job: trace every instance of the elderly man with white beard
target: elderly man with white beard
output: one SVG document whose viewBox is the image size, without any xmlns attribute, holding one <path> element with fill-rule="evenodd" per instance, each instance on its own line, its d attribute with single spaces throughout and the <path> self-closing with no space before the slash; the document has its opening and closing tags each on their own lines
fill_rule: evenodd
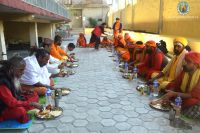
<svg viewBox="0 0 200 133">
<path fill-rule="evenodd" d="M 37 94 L 33 92 L 28 94 L 23 94 L 20 89 L 20 84 L 19 80 L 22 75 L 23 75 L 26 64 L 22 57 L 12 57 L 10 60 L 1 62 L 0 73 L 0 122 L 12 119 L 14 119 L 21 123 L 25 123 L 28 122 L 29 118 L 26 112 L 31 109 L 35 107 L 37 108 L 41 108 L 41 105 L 36 102 L 38 102 L 38 98 Z"/>
</svg>

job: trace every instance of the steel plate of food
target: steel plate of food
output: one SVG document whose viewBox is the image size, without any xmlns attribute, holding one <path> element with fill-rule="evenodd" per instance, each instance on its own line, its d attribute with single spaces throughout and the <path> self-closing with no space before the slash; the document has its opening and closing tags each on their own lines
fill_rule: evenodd
<svg viewBox="0 0 200 133">
<path fill-rule="evenodd" d="M 61 114 L 62 116 L 63 110 L 61 107 L 51 107 L 49 108 L 50 105 L 49 105 L 43 110 L 41 110 L 35 113 L 35 117 L 39 119 L 47 120 L 54 119 L 60 116 Z"/>
</svg>

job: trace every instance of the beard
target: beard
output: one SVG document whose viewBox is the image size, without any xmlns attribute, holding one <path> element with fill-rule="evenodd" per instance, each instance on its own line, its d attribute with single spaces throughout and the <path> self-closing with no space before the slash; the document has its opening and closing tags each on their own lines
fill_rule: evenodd
<svg viewBox="0 0 200 133">
<path fill-rule="evenodd" d="M 146 49 L 146 53 L 150 54 L 154 51 L 152 49 Z"/>
<path fill-rule="evenodd" d="M 143 52 L 142 50 L 136 50 L 136 54 L 139 54 Z"/>
<path fill-rule="evenodd" d="M 14 85 L 16 90 L 19 91 L 21 88 L 20 79 L 16 77 L 14 79 Z"/>
<path fill-rule="evenodd" d="M 188 68 L 184 65 L 183 67 L 183 71 L 186 72 L 191 72 L 192 70 Z"/>
<path fill-rule="evenodd" d="M 180 53 L 178 50 L 174 49 L 173 51 L 175 55 L 179 55 Z"/>
</svg>

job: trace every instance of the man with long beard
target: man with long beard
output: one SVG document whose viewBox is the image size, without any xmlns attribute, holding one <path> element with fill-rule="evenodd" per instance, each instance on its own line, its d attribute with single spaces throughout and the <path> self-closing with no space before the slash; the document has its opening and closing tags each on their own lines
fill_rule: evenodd
<svg viewBox="0 0 200 133">
<path fill-rule="evenodd" d="M 23 74 L 26 64 L 22 57 L 14 57 L 10 59 L 11 60 L 1 62 L 0 75 L 0 122 L 12 119 L 14 119 L 21 123 L 25 123 L 28 122 L 29 118 L 26 112 L 34 107 L 41 108 L 41 105 L 37 103 L 38 101 L 38 95 L 34 92 L 26 94 L 23 94 L 20 88 L 20 84 L 19 80 L 20 78 Z"/>
<path fill-rule="evenodd" d="M 183 113 L 188 116 L 194 118 L 200 118 L 200 53 L 196 52 L 190 52 L 185 55 L 183 66 L 183 71 L 171 82 L 167 85 L 166 90 L 165 89 L 166 94 L 158 100 L 150 102 L 152 103 L 150 104 L 165 103 L 179 96 L 181 97 L 183 101 L 182 108 L 183 109 L 182 112 Z"/>
<path fill-rule="evenodd" d="M 148 83 L 152 83 L 155 79 L 158 79 L 159 85 L 160 83 L 159 90 L 164 89 L 167 85 L 167 84 L 173 80 L 180 74 L 182 70 L 183 60 L 187 51 L 186 49 L 185 49 L 188 44 L 188 41 L 184 38 L 180 37 L 176 37 L 178 38 L 175 38 L 173 44 L 174 42 L 174 56 L 164 69 L 161 72 L 152 74 L 152 79 L 148 81 L 150 82 Z"/>
<path fill-rule="evenodd" d="M 163 53 L 158 49 L 156 44 L 155 41 L 151 40 L 145 43 L 145 54 L 144 61 L 141 63 L 137 65 L 137 66 L 139 70 L 139 75 L 146 78 L 148 81 L 151 77 L 151 76 L 153 73 L 161 71 L 163 67 L 167 64 L 167 60 L 166 62 L 165 57 Z"/>
</svg>

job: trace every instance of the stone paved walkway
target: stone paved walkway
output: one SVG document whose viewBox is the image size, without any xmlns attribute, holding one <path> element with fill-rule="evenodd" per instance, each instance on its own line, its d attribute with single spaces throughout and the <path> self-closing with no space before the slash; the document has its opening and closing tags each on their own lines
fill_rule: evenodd
<svg viewBox="0 0 200 133">
<path fill-rule="evenodd" d="M 77 57 L 80 59 L 79 64 L 80 65 L 76 70 L 76 74 L 67 78 L 60 78 L 58 83 L 60 87 L 63 86 L 71 88 L 72 91 L 70 95 L 61 98 L 60 106 L 65 110 L 62 116 L 54 120 L 48 121 L 42 121 L 36 120 L 32 126 L 27 130 L 23 132 L 28 133 L 95 133 L 200 133 L 200 128 L 196 126 L 192 130 L 188 130 L 182 131 L 182 130 L 173 128 L 169 126 L 168 114 L 153 110 L 148 105 L 148 97 L 140 96 L 135 89 L 136 85 L 136 82 L 132 81 L 131 82 L 121 78 L 121 73 L 116 71 L 114 68 L 114 63 L 110 57 L 107 57 L 112 53 L 108 53 L 105 49 L 101 49 L 98 51 L 91 49 L 83 49 L 79 48 L 81 49 L 76 49 Z"/>
</svg>

